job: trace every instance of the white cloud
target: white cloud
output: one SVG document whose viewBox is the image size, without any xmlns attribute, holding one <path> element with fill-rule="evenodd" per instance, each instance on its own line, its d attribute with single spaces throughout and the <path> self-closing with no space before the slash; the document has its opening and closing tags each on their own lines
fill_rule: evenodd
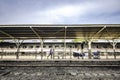
<svg viewBox="0 0 120 80">
<path fill-rule="evenodd" d="M 57 6 L 58 5 L 54 6 L 48 6 L 44 11 L 44 7 L 43 9 L 36 9 L 33 11 L 29 12 L 25 11 L 27 12 L 22 12 L 21 9 L 19 13 L 14 13 L 13 16 L 9 16 L 9 19 L 6 18 L 7 21 L 8 19 L 8 23 L 39 23 L 37 24 L 41 23 L 45 24 L 46 23 L 50 23 L 52 24 L 57 23 L 55 24 L 60 23 L 70 23 L 72 22 L 76 24 L 77 23 L 83 22 L 86 23 L 93 23 L 98 19 L 100 19 L 98 23 L 104 23 L 104 21 L 109 18 L 110 19 L 112 20 L 114 18 L 115 21 L 115 18 L 112 16 L 117 16 L 115 15 L 110 16 L 110 15 L 115 13 L 120 12 L 119 2 L 120 2 L 119 0 L 92 0 L 88 0 L 85 2 L 80 2 L 82 3 L 78 2 L 73 4 L 71 3 L 61 5 Z M 119 20 L 120 22 L 120 19 L 116 17 L 118 21 Z M 107 20 L 108 23 L 112 21 Z"/>
<path fill-rule="evenodd" d="M 73 4 L 63 5 L 53 8 L 52 8 L 45 10 L 41 11 L 43 12 L 39 11 L 37 12 L 37 16 L 45 16 L 43 17 L 42 17 L 42 21 L 46 23 L 60 23 L 64 22 L 63 23 L 65 22 L 63 21 L 68 22 L 64 20 L 69 20 L 68 23 L 72 21 L 74 21 L 74 19 L 80 20 L 85 17 L 88 16 L 88 17 L 93 16 L 93 19 L 95 15 L 96 19 L 98 17 L 102 17 L 106 18 L 109 14 L 112 14 L 120 10 L 119 5 L 119 3 L 112 0 L 110 0 L 108 4 L 108 1 L 90 2 L 81 3 Z M 104 19 L 102 18 L 99 19 L 103 19 L 104 22 Z M 91 19 L 92 21 L 92 18 Z"/>
</svg>

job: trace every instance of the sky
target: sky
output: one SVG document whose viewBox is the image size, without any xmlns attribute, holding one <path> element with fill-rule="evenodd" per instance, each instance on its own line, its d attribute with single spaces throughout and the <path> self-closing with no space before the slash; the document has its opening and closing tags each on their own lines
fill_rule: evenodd
<svg viewBox="0 0 120 80">
<path fill-rule="evenodd" d="M 120 0 L 0 0 L 0 24 L 119 24 L 120 22 Z"/>
</svg>

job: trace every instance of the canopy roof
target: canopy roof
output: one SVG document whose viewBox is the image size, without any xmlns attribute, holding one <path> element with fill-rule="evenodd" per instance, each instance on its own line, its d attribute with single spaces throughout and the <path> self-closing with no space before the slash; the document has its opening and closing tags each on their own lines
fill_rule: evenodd
<svg viewBox="0 0 120 80">
<path fill-rule="evenodd" d="M 97 39 L 119 39 L 120 37 L 120 24 L 43 24 L 45 25 L 37 24 L 11 24 L 9 25 L 0 25 L 0 39 L 49 39 L 53 38 L 58 39 L 77 39 L 75 38 L 90 39 L 92 38 Z"/>
</svg>

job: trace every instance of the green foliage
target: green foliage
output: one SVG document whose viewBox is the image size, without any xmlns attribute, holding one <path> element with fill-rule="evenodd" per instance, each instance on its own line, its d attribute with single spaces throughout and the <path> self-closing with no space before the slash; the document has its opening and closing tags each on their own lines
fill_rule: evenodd
<svg viewBox="0 0 120 80">
<path fill-rule="evenodd" d="M 73 42 L 82 42 L 87 41 L 83 38 L 76 38 L 78 39 L 74 39 Z"/>
<path fill-rule="evenodd" d="M 0 40 L 0 42 L 3 42 L 3 40 Z"/>
</svg>

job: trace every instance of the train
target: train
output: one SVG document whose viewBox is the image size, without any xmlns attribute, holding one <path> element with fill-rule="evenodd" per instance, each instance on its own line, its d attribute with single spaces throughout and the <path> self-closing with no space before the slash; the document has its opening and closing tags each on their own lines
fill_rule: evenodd
<svg viewBox="0 0 120 80">
<path fill-rule="evenodd" d="M 41 48 L 41 43 L 35 42 L 32 43 L 31 41 L 31 43 L 27 42 L 22 43 L 19 47 L 19 48 L 17 47 L 15 42 L 1 42 L 0 45 L 0 55 L 15 55 L 17 51 L 19 54 L 20 55 L 40 55 L 45 56 L 49 55 L 49 52 L 51 48 L 54 48 L 54 52 L 55 56 L 73 56 L 73 53 L 77 52 L 78 53 L 84 53 L 87 58 L 88 56 L 88 44 L 86 43 L 83 44 L 83 46 L 81 42 L 66 42 L 66 46 L 65 47 L 63 42 L 44 42 L 43 44 L 43 48 Z M 111 44 L 106 42 L 92 42 L 91 47 L 91 52 L 93 53 L 99 51 L 101 56 L 105 56 L 106 54 L 106 53 L 111 56 L 112 54 L 113 56 L 114 52 L 113 48 Z M 116 55 L 118 55 L 119 57 L 120 53 L 120 43 L 117 43 L 115 47 L 116 48 L 115 51 Z"/>
</svg>

